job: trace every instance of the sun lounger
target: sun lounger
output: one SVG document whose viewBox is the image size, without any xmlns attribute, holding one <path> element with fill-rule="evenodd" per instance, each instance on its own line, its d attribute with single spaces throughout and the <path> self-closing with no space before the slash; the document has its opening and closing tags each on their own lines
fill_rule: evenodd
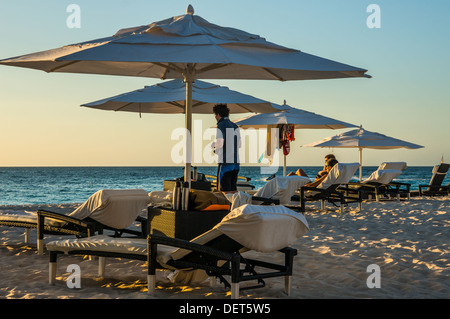
<svg viewBox="0 0 450 319">
<path fill-rule="evenodd" d="M 410 190 L 411 184 L 407 183 L 404 183 L 396 181 L 392 181 L 388 184 L 392 187 L 395 187 L 400 195 L 405 194 L 409 200 L 411 194 Z M 407 163 L 405 162 L 384 162 L 379 166 L 378 170 L 386 170 L 390 169 L 402 171 L 403 172 L 407 167 Z"/>
<path fill-rule="evenodd" d="M 49 282 L 55 284 L 57 258 L 58 254 L 99 256 L 99 274 L 104 275 L 104 257 L 116 257 L 148 261 L 148 293 L 155 294 L 156 276 L 156 269 L 162 269 L 206 272 L 209 276 L 218 278 L 226 287 L 231 288 L 231 298 L 238 298 L 240 288 L 244 289 L 260 287 L 264 286 L 264 279 L 272 277 L 285 277 L 285 290 L 289 295 L 291 278 L 293 270 L 293 260 L 297 250 L 287 247 L 309 231 L 309 226 L 304 216 L 283 206 L 244 205 L 232 211 L 215 227 L 190 241 L 151 234 L 147 239 L 112 238 L 102 235 L 83 238 L 54 241 L 47 244 L 47 249 L 50 253 Z M 253 250 L 263 253 L 273 253 L 279 251 L 284 256 L 283 263 L 277 263 L 245 258 L 240 254 L 247 250 Z M 240 287 L 240 283 L 251 280 L 257 280 L 259 285 L 251 287 Z M 227 281 L 227 276 L 231 277 L 231 284 Z"/>
<path fill-rule="evenodd" d="M 400 195 L 404 193 L 409 195 L 410 191 L 410 185 L 405 183 L 394 183 L 393 179 L 400 175 L 402 171 L 394 169 L 376 169 L 368 178 L 361 182 L 351 182 L 346 185 L 346 190 L 347 194 L 357 194 L 358 191 L 362 192 L 363 199 L 369 199 L 375 198 L 376 201 L 378 201 L 384 196 L 391 198 L 392 196 L 400 200 Z M 405 188 L 400 187 L 404 184 Z"/>
<path fill-rule="evenodd" d="M 321 209 L 324 209 L 325 200 L 340 208 L 340 211 L 343 212 L 343 208 L 350 203 L 358 202 L 361 210 L 362 197 L 362 193 L 357 191 L 358 196 L 349 196 L 345 194 L 346 186 L 359 167 L 359 163 L 337 163 L 331 170 L 325 179 L 316 187 L 312 187 L 304 186 L 300 187 L 300 211 L 305 212 L 306 207 L 306 202 L 311 201 L 321 201 Z M 339 206 L 335 204 L 339 202 Z"/>
<path fill-rule="evenodd" d="M 450 193 L 450 189 L 449 185 L 443 186 L 442 184 L 450 167 L 450 164 L 443 163 L 434 166 L 432 172 L 432 176 L 428 185 L 422 185 L 424 184 L 419 185 L 419 195 L 422 196 L 426 195 L 431 196 L 447 195 Z"/>
<path fill-rule="evenodd" d="M 278 176 L 273 178 L 267 182 L 264 186 L 257 190 L 254 196 L 275 199 L 279 200 L 281 205 L 291 205 L 291 200 L 295 193 L 298 192 L 299 188 L 308 183 L 312 181 L 308 178 L 303 176 L 296 176 Z"/>
<path fill-rule="evenodd" d="M 124 233 L 131 234 L 135 236 L 145 236 L 144 227 L 139 231 L 131 229 L 127 229 L 131 224 L 137 220 L 142 222 L 144 219 L 139 216 L 143 209 L 146 209 L 149 202 L 147 191 L 141 189 L 119 190 L 114 190 L 104 189 L 97 192 L 90 196 L 88 200 L 68 215 L 58 213 L 45 210 L 38 210 L 35 215 L 26 216 L 16 215 L 0 215 L 0 225 L 15 227 L 22 227 L 28 230 L 37 228 L 37 244 L 38 252 L 42 254 L 44 234 L 57 235 L 72 235 L 80 237 L 90 236 L 96 233 L 103 233 L 104 230 L 111 230 L 115 232 L 115 236 L 119 236 Z"/>
</svg>

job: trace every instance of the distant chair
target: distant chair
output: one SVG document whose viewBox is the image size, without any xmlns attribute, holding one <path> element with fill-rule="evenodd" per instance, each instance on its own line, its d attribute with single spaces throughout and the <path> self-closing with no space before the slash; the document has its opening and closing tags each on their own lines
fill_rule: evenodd
<svg viewBox="0 0 450 319">
<path fill-rule="evenodd" d="M 350 194 L 354 194 L 358 191 L 361 191 L 363 198 L 371 200 L 373 197 L 377 202 L 384 196 L 390 197 L 393 196 L 400 200 L 400 194 L 405 193 L 409 195 L 410 191 L 410 185 L 405 183 L 396 183 L 392 181 L 395 178 L 400 175 L 403 171 L 392 169 L 376 169 L 368 178 L 361 182 L 352 182 L 347 184 L 346 191 Z M 405 189 L 400 187 L 405 184 Z"/>
<path fill-rule="evenodd" d="M 262 187 L 255 192 L 254 196 L 257 196 L 265 198 L 278 199 L 280 204 L 285 205 L 290 205 L 292 198 L 296 193 L 300 187 L 312 181 L 310 178 L 302 176 L 292 175 L 294 176 L 278 176 L 271 179 Z M 298 198 L 295 199 L 298 201 Z"/>
<path fill-rule="evenodd" d="M 325 205 L 325 200 L 340 208 L 340 211 L 343 212 L 343 208 L 350 203 L 358 202 L 361 210 L 362 196 L 362 192 L 357 192 L 358 196 L 348 196 L 345 192 L 346 188 L 345 185 L 347 185 L 359 167 L 359 163 L 337 163 L 330 171 L 325 179 L 316 187 L 303 186 L 299 188 L 300 194 L 300 210 L 304 212 L 306 208 L 305 205 L 307 201 L 321 201 L 321 209 L 324 209 Z M 339 202 L 339 206 L 335 204 Z"/>
<path fill-rule="evenodd" d="M 450 164 L 443 163 L 434 166 L 432 172 L 432 176 L 428 185 L 419 185 L 419 193 L 420 197 L 425 195 L 430 196 L 448 195 L 450 191 L 450 184 L 445 186 L 442 185 L 443 182 L 450 167 Z"/>
</svg>

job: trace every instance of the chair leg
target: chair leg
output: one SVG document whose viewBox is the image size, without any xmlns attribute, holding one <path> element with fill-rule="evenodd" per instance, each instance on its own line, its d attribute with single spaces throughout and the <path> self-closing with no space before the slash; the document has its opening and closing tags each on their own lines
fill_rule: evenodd
<svg viewBox="0 0 450 319">
<path fill-rule="evenodd" d="M 49 283 L 50 285 L 54 285 L 56 280 L 56 276 L 57 260 L 57 254 L 53 252 L 50 253 L 49 272 Z"/>
<path fill-rule="evenodd" d="M 155 293 L 156 283 L 156 264 L 157 248 L 157 244 L 151 243 L 149 238 L 147 244 L 148 242 L 147 251 L 148 249 L 147 260 L 147 278 L 148 290 L 148 294 L 152 295 Z"/>
<path fill-rule="evenodd" d="M 105 273 L 105 257 L 100 256 L 98 259 L 98 276 L 103 278 Z"/>
<path fill-rule="evenodd" d="M 44 240 L 42 239 L 38 239 L 37 242 L 37 250 L 39 255 L 43 255 L 43 253 L 44 247 L 43 249 L 44 244 Z"/>
<path fill-rule="evenodd" d="M 148 287 L 148 294 L 152 294 L 151 295 L 155 293 L 156 281 L 156 275 L 149 275 L 151 274 L 147 275 Z"/>
<path fill-rule="evenodd" d="M 30 240 L 30 230 L 29 228 L 25 228 L 25 243 L 28 244 L 29 244 Z"/>
<path fill-rule="evenodd" d="M 321 200 L 321 210 L 324 210 L 325 208 L 325 201 L 323 200 Z"/>
<path fill-rule="evenodd" d="M 231 283 L 231 299 L 239 299 L 239 283 Z"/>
<path fill-rule="evenodd" d="M 210 286 L 211 288 L 215 288 L 216 286 L 216 278 L 215 276 L 211 276 L 210 279 Z"/>
<path fill-rule="evenodd" d="M 292 276 L 285 276 L 285 292 L 289 297 L 291 293 L 291 286 Z"/>
</svg>

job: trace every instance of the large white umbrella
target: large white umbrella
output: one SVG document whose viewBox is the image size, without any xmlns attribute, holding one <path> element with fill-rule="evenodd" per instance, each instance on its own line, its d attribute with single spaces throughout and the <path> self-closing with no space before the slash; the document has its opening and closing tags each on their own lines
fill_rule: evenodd
<svg viewBox="0 0 450 319">
<path fill-rule="evenodd" d="M 148 113 L 179 114 L 185 113 L 186 83 L 180 79 L 176 79 L 149 86 L 136 90 L 82 105 L 83 106 L 103 110 Z M 271 112 L 279 110 L 279 106 L 270 102 L 245 94 L 232 90 L 227 87 L 214 84 L 198 80 L 192 84 L 192 113 L 203 114 L 213 114 L 212 108 L 215 104 L 222 103 L 226 103 L 232 114 L 241 113 L 254 113 Z"/>
<path fill-rule="evenodd" d="M 353 127 L 357 127 L 355 125 L 334 119 L 321 115 L 315 113 L 292 107 L 285 103 L 278 107 L 283 109 L 277 112 L 252 115 L 235 121 L 235 124 L 241 127 L 248 128 L 265 128 L 270 129 L 269 125 L 279 125 L 284 124 L 293 125 L 294 129 L 339 129 Z M 283 175 L 286 175 L 286 155 L 284 155 Z"/>
<path fill-rule="evenodd" d="M 359 179 L 362 180 L 362 151 L 364 148 L 377 149 L 396 149 L 401 148 L 414 149 L 423 148 L 423 146 L 415 144 L 391 137 L 375 132 L 367 131 L 360 126 L 358 129 L 349 131 L 338 135 L 328 137 L 316 142 L 304 145 L 304 147 L 314 147 L 345 148 L 358 148 L 360 155 L 360 164 Z"/>
<path fill-rule="evenodd" d="M 168 79 L 180 78 L 186 82 L 186 107 L 185 116 L 186 128 L 190 133 L 192 120 L 192 83 L 197 79 L 253 79 L 294 80 L 369 77 L 365 74 L 367 70 L 336 62 L 272 43 L 257 35 L 233 28 L 223 27 L 213 24 L 194 14 L 193 8 L 189 5 L 186 14 L 142 26 L 122 29 L 112 36 L 12 58 L 0 60 L 0 64 L 37 69 L 49 72 L 83 73 L 145 77 Z M 191 159 L 186 158 L 185 180 L 190 182 Z M 186 148 L 192 142 L 186 138 Z"/>
</svg>

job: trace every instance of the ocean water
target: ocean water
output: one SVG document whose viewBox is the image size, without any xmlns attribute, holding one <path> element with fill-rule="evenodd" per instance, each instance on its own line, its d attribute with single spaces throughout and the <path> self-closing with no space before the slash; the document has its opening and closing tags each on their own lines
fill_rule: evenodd
<svg viewBox="0 0 450 319">
<path fill-rule="evenodd" d="M 183 176 L 183 167 L 0 167 L 0 205 L 45 204 L 72 203 L 82 203 L 95 192 L 101 189 L 118 189 L 143 188 L 149 192 L 155 190 L 163 190 L 163 180 L 169 180 Z M 432 166 L 421 166 L 419 167 L 408 167 L 396 180 L 400 182 L 410 183 L 412 189 L 418 189 L 418 184 L 427 184 L 431 178 Z M 261 167 L 241 167 L 240 176 L 251 177 L 251 184 L 258 188 L 262 187 L 271 174 L 261 174 Z M 218 169 L 214 167 L 199 167 L 198 171 L 205 174 L 214 175 Z M 309 176 L 314 176 L 323 167 L 302 167 Z M 377 167 L 363 167 L 363 178 L 369 176 Z M 295 171 L 298 167 L 288 167 L 286 172 Z M 447 175 L 444 185 L 450 183 L 450 179 Z M 282 176 L 282 167 L 275 175 Z M 358 179 L 356 173 L 354 180 Z"/>
</svg>

